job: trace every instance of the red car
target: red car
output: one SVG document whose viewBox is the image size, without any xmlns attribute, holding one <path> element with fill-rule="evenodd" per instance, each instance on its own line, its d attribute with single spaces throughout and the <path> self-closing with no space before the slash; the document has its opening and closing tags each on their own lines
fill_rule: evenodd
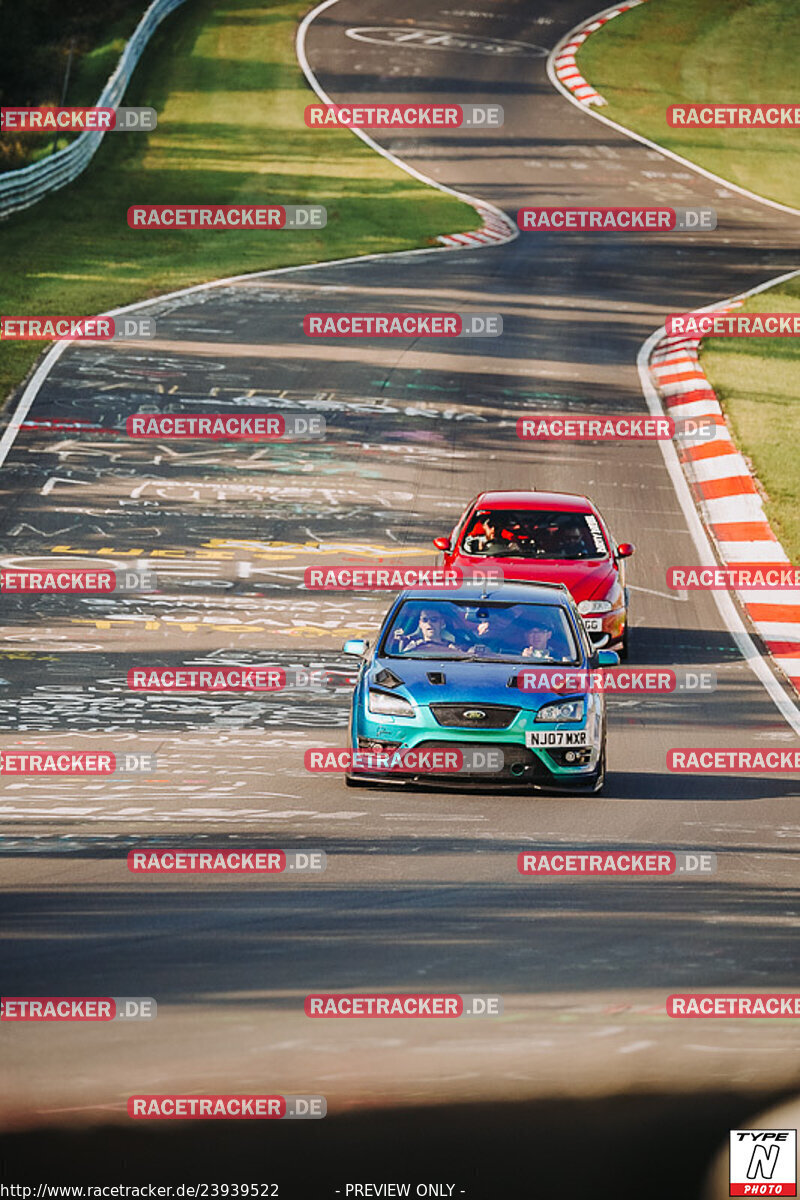
<svg viewBox="0 0 800 1200">
<path fill-rule="evenodd" d="M 443 566 L 459 568 L 466 573 L 490 562 L 502 569 L 505 579 L 565 583 L 575 600 L 595 648 L 616 649 L 622 659 L 628 656 L 628 596 L 624 576 L 624 559 L 635 552 L 632 543 L 616 543 L 600 513 L 587 497 L 572 494 L 525 491 L 509 492 L 496 491 L 479 494 L 466 509 L 450 536 L 433 538 L 434 545 L 444 553 Z"/>
</svg>

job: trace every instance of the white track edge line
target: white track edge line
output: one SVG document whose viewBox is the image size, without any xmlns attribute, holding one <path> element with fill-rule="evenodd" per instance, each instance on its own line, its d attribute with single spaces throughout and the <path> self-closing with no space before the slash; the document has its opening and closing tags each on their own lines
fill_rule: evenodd
<svg viewBox="0 0 800 1200">
<path fill-rule="evenodd" d="M 504 244 L 517 238 L 520 232 L 505 212 L 489 202 L 451 188 L 426 176 L 381 147 L 359 129 L 352 129 L 364 142 L 399 168 L 427 185 L 467 203 L 481 215 L 480 208 L 492 212 L 508 231 L 508 237 L 468 246 L 441 245 L 407 250 L 378 252 L 244 273 L 196 284 L 108 310 L 98 315 L 114 316 L 134 311 L 197 292 L 276 275 L 379 260 L 433 254 L 447 254 L 468 249 L 479 250 Z M 70 341 L 58 341 L 48 350 L 26 386 L 0 440 L 0 468 L 4 464 L 22 425 L 51 369 L 67 347 L 77 343 Z M 310 86 L 325 103 L 331 103 L 316 79 L 305 56 L 305 34 L 314 18 L 339 0 L 325 0 L 303 18 L 296 36 L 296 50 L 301 68 Z"/>
<path fill-rule="evenodd" d="M 713 591 L 712 595 L 725 622 L 748 664 L 763 684 L 781 713 L 800 736 L 800 713 L 790 701 L 760 655 L 729 595 Z M 399 256 L 447 252 L 445 247 L 358 256 L 238 275 L 189 287 L 112 310 L 103 315 L 116 315 L 201 290 L 271 275 Z M 692 537 L 705 565 L 715 565 L 716 561 L 707 535 L 698 514 L 673 443 L 658 442 Z M 50 349 L 28 383 L 12 418 L 0 441 L 0 466 L 2 466 L 21 426 L 51 368 L 71 342 L 61 341 Z M 662 326 L 644 342 L 636 359 L 643 391 L 650 412 L 663 417 L 664 411 L 649 374 L 649 354 L 666 332 L 666 326 Z M 549 72 L 557 47 L 548 59 L 547 69 L 554 86 L 579 108 L 624 133 L 729 186 L 733 186 L 607 119 L 576 101 Z M 353 130 L 368 144 L 408 173 L 438 189 L 474 205 L 476 199 L 427 178 L 380 147 L 359 130 Z M 305 33 L 314 17 L 340 0 L 324 0 L 302 22 L 297 35 L 298 58 L 304 50 Z M 329 103 L 306 61 L 300 60 L 305 75 L 314 90 L 325 103 Z M 800 272 L 791 272 L 754 289 L 752 294 Z M 485 207 L 492 209 L 510 226 L 510 220 L 503 211 L 486 202 Z M 758 200 L 764 199 L 740 189 L 735 189 Z M 565 42 L 579 30 L 579 25 L 559 45 Z M 762 201 L 775 207 L 786 208 L 771 201 Z M 786 209 L 798 215 L 800 210 Z M 513 237 L 520 232 L 513 228 Z"/>
<path fill-rule="evenodd" d="M 581 103 L 559 80 L 555 72 L 554 62 L 563 47 L 590 22 L 615 10 L 612 6 L 583 21 L 561 39 L 548 57 L 547 72 L 552 86 L 578 109 L 628 137 L 689 168 L 696 173 L 748 198 L 777 210 L 800 216 L 800 210 L 768 199 L 736 185 L 602 115 L 592 107 Z M 800 710 L 791 700 L 759 651 L 731 597 L 714 589 L 712 595 L 722 618 L 744 658 L 794 732 L 800 736 Z M 659 441 L 659 447 L 693 540 L 704 565 L 717 565 L 709 537 L 701 519 L 673 443 Z M 658 417 L 666 414 L 650 374 L 650 353 L 666 334 L 666 327 L 662 325 L 641 346 L 637 356 L 637 364 L 643 393 L 650 412 Z M 758 293 L 798 275 L 800 271 L 792 271 L 767 281 L 732 298 L 739 299 Z M 707 311 L 717 306 L 713 304 L 694 311 Z"/>
<path fill-rule="evenodd" d="M 767 660 L 759 651 L 729 593 L 712 590 L 711 594 L 723 620 L 745 661 L 762 684 L 778 710 L 797 735 L 800 736 L 800 711 L 787 694 L 782 683 L 769 668 Z M 702 565 L 715 567 L 717 563 L 708 534 L 701 519 L 680 462 L 673 442 L 658 441 L 659 447 Z M 666 333 L 666 326 L 660 326 L 642 345 L 637 355 L 637 363 L 642 389 L 649 411 L 657 417 L 665 414 L 658 392 L 650 377 L 649 358 L 654 347 Z M 759 285 L 758 290 L 764 290 L 766 285 Z"/>
<path fill-rule="evenodd" d="M 630 138 L 656 151 L 660 154 L 690 169 L 694 172 L 747 198 L 770 207 L 800 217 L 800 209 L 771 200 L 734 183 L 714 173 L 603 115 L 591 106 L 582 103 L 564 86 L 556 75 L 554 63 L 562 47 L 593 21 L 613 11 L 616 6 L 612 6 L 597 13 L 576 25 L 568 34 L 561 38 L 548 57 L 546 67 L 551 84 L 571 103 L 581 111 Z"/>
<path fill-rule="evenodd" d="M 362 127 L 353 126 L 349 129 L 373 150 L 416 179 L 442 192 L 464 201 L 474 207 L 478 205 L 496 215 L 507 229 L 509 242 L 519 236 L 520 231 L 504 211 L 493 204 L 452 188 L 424 174 L 383 147 L 365 132 Z M 333 101 L 321 86 L 308 61 L 305 46 L 307 32 L 314 20 L 325 11 L 341 0 L 323 0 L 309 12 L 300 24 L 296 37 L 296 52 L 299 64 L 310 86 L 322 102 L 327 105 L 333 105 Z"/>
</svg>

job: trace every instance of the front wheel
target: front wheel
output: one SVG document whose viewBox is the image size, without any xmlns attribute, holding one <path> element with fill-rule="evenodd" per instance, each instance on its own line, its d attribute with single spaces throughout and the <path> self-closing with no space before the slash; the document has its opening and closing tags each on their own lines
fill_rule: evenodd
<svg viewBox="0 0 800 1200">
<path fill-rule="evenodd" d="M 604 744 L 596 771 L 591 780 L 591 793 L 598 796 L 602 791 L 605 783 L 606 765 L 606 749 Z"/>
<path fill-rule="evenodd" d="M 618 650 L 619 657 L 621 661 L 627 661 L 629 656 L 629 626 L 626 624 L 623 637 Z"/>
</svg>

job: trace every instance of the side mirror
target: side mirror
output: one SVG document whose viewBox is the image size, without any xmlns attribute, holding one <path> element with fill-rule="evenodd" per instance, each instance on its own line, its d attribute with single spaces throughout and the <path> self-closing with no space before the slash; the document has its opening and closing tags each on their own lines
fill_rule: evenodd
<svg viewBox="0 0 800 1200">
<path fill-rule="evenodd" d="M 343 645 L 342 649 L 345 654 L 353 656 L 362 657 L 366 652 L 369 647 L 369 642 L 364 639 L 348 639 Z"/>
<path fill-rule="evenodd" d="M 620 661 L 618 653 L 612 650 L 606 650 L 600 649 L 596 655 L 598 667 L 613 667 L 619 665 Z"/>
<path fill-rule="evenodd" d="M 446 553 L 450 548 L 450 537 L 437 537 L 433 539 L 433 545 L 439 550 Z"/>
<path fill-rule="evenodd" d="M 617 558 L 627 558 L 634 554 L 635 550 L 635 546 L 631 543 L 620 543 L 617 549 Z"/>
</svg>

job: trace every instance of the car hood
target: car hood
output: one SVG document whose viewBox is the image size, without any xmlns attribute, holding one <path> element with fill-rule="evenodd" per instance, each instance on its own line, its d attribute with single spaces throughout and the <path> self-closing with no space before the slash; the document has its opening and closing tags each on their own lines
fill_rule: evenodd
<svg viewBox="0 0 800 1200">
<path fill-rule="evenodd" d="M 603 597 L 617 579 L 617 571 L 612 559 L 571 561 L 538 559 L 524 560 L 513 557 L 504 558 L 500 557 L 481 558 L 459 555 L 451 564 L 467 573 L 474 569 L 487 568 L 494 565 L 502 569 L 506 581 L 516 580 L 539 581 L 565 584 L 576 602 Z"/>
<path fill-rule="evenodd" d="M 484 703 L 503 704 L 516 707 L 537 707 L 544 698 L 558 698 L 559 694 L 550 690 L 540 692 L 524 691 L 508 685 L 509 680 L 516 677 L 521 670 L 542 669 L 576 671 L 587 667 L 545 665 L 531 660 L 522 664 L 489 662 L 482 660 L 463 662 L 432 659 L 421 660 L 387 658 L 377 659 L 368 673 L 369 685 L 410 697 L 418 704 L 445 703 L 457 704 Z M 386 667 L 403 681 L 403 686 L 390 689 L 376 682 L 375 675 Z M 428 674 L 444 676 L 444 683 L 432 682 Z"/>
</svg>

